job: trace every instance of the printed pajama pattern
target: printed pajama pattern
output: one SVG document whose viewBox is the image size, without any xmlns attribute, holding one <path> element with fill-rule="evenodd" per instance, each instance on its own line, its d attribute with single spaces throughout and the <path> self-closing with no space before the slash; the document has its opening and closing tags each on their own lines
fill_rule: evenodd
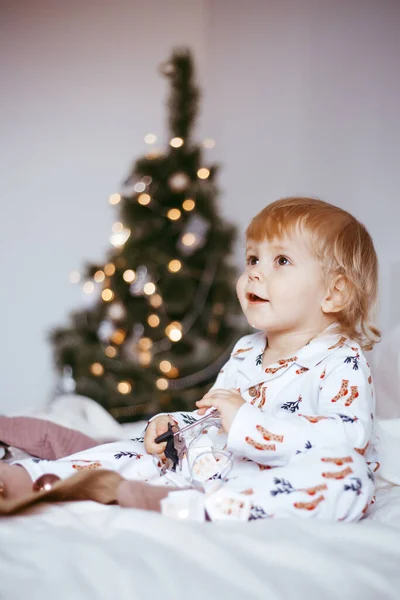
<svg viewBox="0 0 400 600">
<path fill-rule="evenodd" d="M 262 369 L 262 357 L 267 341 L 263 333 L 246 336 L 237 343 L 214 385 L 214 389 L 238 389 L 245 402 L 237 413 L 228 435 L 224 434 L 216 436 L 224 447 L 233 453 L 234 463 L 227 481 L 221 483 L 225 489 L 252 499 L 251 519 L 294 516 L 349 521 L 356 521 L 364 515 L 374 496 L 374 472 L 377 468 L 374 429 L 375 400 L 371 375 L 368 364 L 359 346 L 330 327 L 323 335 L 311 341 L 294 355 Z M 159 462 L 144 451 L 143 437 L 107 444 L 52 462 L 33 459 L 18 462 L 28 470 L 33 481 L 44 473 L 54 473 L 64 479 L 80 470 L 103 468 L 118 471 L 124 478 L 148 481 L 155 484 L 167 483 L 159 475 Z M 178 412 L 171 415 L 182 428 L 200 418 L 196 411 L 189 413 Z"/>
</svg>

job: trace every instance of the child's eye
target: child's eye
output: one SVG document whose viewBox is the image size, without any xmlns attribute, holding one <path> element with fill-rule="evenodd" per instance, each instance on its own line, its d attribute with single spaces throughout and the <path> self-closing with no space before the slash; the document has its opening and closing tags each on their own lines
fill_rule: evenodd
<svg viewBox="0 0 400 600">
<path fill-rule="evenodd" d="M 282 255 L 279 255 L 275 260 L 279 266 L 285 266 L 290 264 L 290 260 L 286 257 Z"/>
<path fill-rule="evenodd" d="M 256 265 L 258 262 L 258 258 L 256 256 L 252 255 L 246 258 L 246 264 L 250 266 Z"/>
</svg>

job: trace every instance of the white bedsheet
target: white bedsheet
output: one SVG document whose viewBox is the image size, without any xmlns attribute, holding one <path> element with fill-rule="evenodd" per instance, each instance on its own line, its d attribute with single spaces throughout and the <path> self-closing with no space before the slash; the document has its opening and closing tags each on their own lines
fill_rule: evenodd
<svg viewBox="0 0 400 600">
<path fill-rule="evenodd" d="M 390 481 L 380 480 L 376 503 L 369 509 L 366 519 L 356 524 L 332 523 L 298 519 L 262 520 L 246 523 L 223 524 L 174 521 L 154 513 L 87 502 L 44 505 L 22 515 L 0 519 L 0 600 L 57 599 L 131 600 L 138 598 L 246 599 L 313 600 L 379 600 L 400 599 L 400 488 L 393 479 L 400 478 L 400 420 L 379 423 L 382 449 L 382 469 Z M 141 425 L 119 426 L 97 405 L 80 397 L 65 397 L 36 415 L 79 429 L 101 439 L 135 436 Z"/>
<path fill-rule="evenodd" d="M 275 599 L 373 600 L 398 599 L 400 586 L 400 529 L 365 520 L 357 524 L 331 523 L 300 520 L 267 520 L 227 525 L 174 521 L 157 514 L 87 503 L 50 505 L 33 514 L 0 520 L 0 596 L 1 600 L 50 599 L 71 599 L 122 600 L 164 598 Z"/>
</svg>

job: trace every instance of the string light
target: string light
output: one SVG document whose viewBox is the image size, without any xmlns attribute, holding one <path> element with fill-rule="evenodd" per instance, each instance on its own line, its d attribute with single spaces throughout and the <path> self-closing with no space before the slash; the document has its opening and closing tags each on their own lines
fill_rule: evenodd
<svg viewBox="0 0 400 600">
<path fill-rule="evenodd" d="M 144 351 L 139 353 L 139 363 L 143 366 L 149 366 L 152 360 L 152 356 L 151 352 L 147 351 Z"/>
<path fill-rule="evenodd" d="M 174 221 L 179 219 L 181 216 L 181 212 L 180 210 L 176 208 L 173 208 L 168 211 L 167 216 L 169 219 Z"/>
<path fill-rule="evenodd" d="M 93 293 L 94 289 L 94 285 L 93 282 L 87 280 L 83 286 L 83 290 L 85 294 L 89 294 Z"/>
<path fill-rule="evenodd" d="M 135 281 L 136 277 L 136 272 L 131 269 L 127 269 L 129 270 L 124 271 L 123 276 L 124 281 L 128 283 L 131 283 Z"/>
<path fill-rule="evenodd" d="M 121 345 L 124 341 L 126 336 L 126 332 L 122 329 L 118 329 L 112 334 L 111 339 L 111 340 L 114 344 L 118 345 Z"/>
<path fill-rule="evenodd" d="M 106 288 L 103 290 L 101 295 L 103 300 L 107 302 L 111 301 L 114 298 L 114 294 L 111 289 L 107 288 Z"/>
<path fill-rule="evenodd" d="M 155 308 L 159 308 L 162 304 L 163 301 L 162 300 L 161 296 L 158 294 L 154 294 L 150 297 L 149 301 L 152 307 L 153 306 Z"/>
<path fill-rule="evenodd" d="M 183 245 L 187 246 L 191 246 L 195 243 L 196 239 L 196 236 L 192 233 L 187 233 L 183 235 L 182 240 Z"/>
<path fill-rule="evenodd" d="M 156 135 L 149 133 L 150 134 L 146 134 L 146 135 L 144 138 L 145 143 L 150 144 L 151 144 L 155 143 L 157 139 Z"/>
<path fill-rule="evenodd" d="M 172 367 L 170 371 L 168 373 L 168 377 L 171 378 L 177 378 L 179 375 L 179 371 L 176 367 Z"/>
<path fill-rule="evenodd" d="M 104 372 L 104 367 L 100 363 L 96 362 L 91 365 L 90 369 L 93 375 L 97 376 L 101 376 Z"/>
<path fill-rule="evenodd" d="M 159 368 L 163 373 L 167 373 L 171 370 L 172 366 L 172 365 L 169 361 L 165 360 L 164 360 L 159 363 Z"/>
<path fill-rule="evenodd" d="M 178 322 L 174 321 L 176 322 L 172 322 L 166 327 L 165 332 L 171 341 L 175 342 L 179 341 L 182 337 L 182 325 Z"/>
<path fill-rule="evenodd" d="M 80 273 L 77 271 L 72 271 L 69 276 L 69 279 L 71 283 L 77 283 L 80 281 L 81 277 Z"/>
<path fill-rule="evenodd" d="M 203 179 L 203 180 L 208 178 L 210 174 L 210 170 L 206 168 L 200 168 L 197 172 L 197 174 L 198 178 Z"/>
<path fill-rule="evenodd" d="M 105 274 L 108 276 L 112 276 L 115 272 L 115 266 L 113 263 L 109 263 L 105 265 L 104 270 Z"/>
<path fill-rule="evenodd" d="M 124 227 L 122 223 L 123 222 L 115 222 L 112 226 L 112 230 L 114 233 L 118 233 L 122 231 Z"/>
<path fill-rule="evenodd" d="M 169 142 L 172 147 L 176 148 L 180 147 L 184 144 L 184 140 L 183 139 L 179 137 L 176 137 L 172 139 Z"/>
<path fill-rule="evenodd" d="M 109 199 L 109 203 L 112 205 L 114 205 L 118 204 L 121 200 L 121 195 L 117 193 L 113 193 L 115 194 L 110 195 Z"/>
<path fill-rule="evenodd" d="M 154 160 L 163 156 L 164 154 L 161 150 L 157 149 L 155 149 L 151 152 L 149 152 L 145 155 L 148 160 Z"/>
<path fill-rule="evenodd" d="M 155 283 L 149 282 L 145 284 L 143 288 L 143 292 L 147 295 L 152 295 L 155 291 L 156 288 L 154 284 Z"/>
<path fill-rule="evenodd" d="M 177 259 L 174 259 L 169 262 L 168 267 L 169 271 L 174 273 L 179 271 L 180 270 L 182 266 L 181 262 Z"/>
<path fill-rule="evenodd" d="M 110 237 L 110 242 L 114 247 L 118 248 L 123 246 L 131 235 L 131 230 L 128 228 L 123 228 L 123 229 L 117 232 L 112 233 Z M 116 224 L 114 224 L 118 226 L 123 224 L 117 223 Z"/>
<path fill-rule="evenodd" d="M 117 387 L 118 391 L 122 394 L 129 394 L 131 391 L 132 387 L 130 383 L 126 381 L 122 381 L 118 383 Z"/>
<path fill-rule="evenodd" d="M 158 380 L 157 378 L 156 384 L 157 388 L 161 390 L 166 390 L 168 387 L 168 381 L 164 378 L 159 378 Z"/>
<path fill-rule="evenodd" d="M 180 341 L 180 340 L 182 337 L 182 332 L 177 329 L 172 329 L 168 335 L 171 341 L 176 342 Z"/>
<path fill-rule="evenodd" d="M 151 349 L 153 343 L 151 339 L 147 337 L 146 337 L 139 339 L 138 344 L 139 348 L 143 351 Z"/>
<path fill-rule="evenodd" d="M 151 196 L 150 195 L 146 193 L 141 193 L 143 194 L 140 194 L 137 200 L 138 200 L 138 203 L 144 206 L 149 204 L 151 200 Z"/>
<path fill-rule="evenodd" d="M 177 321 L 172 321 L 166 328 L 167 335 L 170 329 L 177 329 L 182 330 L 182 324 Z"/>
<path fill-rule="evenodd" d="M 107 357 L 112 358 L 114 358 L 117 354 L 117 349 L 112 346 L 107 346 L 104 351 Z"/>
<path fill-rule="evenodd" d="M 212 138 L 206 138 L 205 140 L 204 138 L 203 145 L 204 147 L 210 149 L 215 147 L 216 143 Z"/>
<path fill-rule="evenodd" d="M 187 199 L 183 201 L 182 207 L 183 209 L 188 212 L 193 210 L 195 207 L 195 201 L 192 199 Z"/>
<path fill-rule="evenodd" d="M 105 279 L 105 275 L 103 271 L 102 270 L 98 270 L 94 275 L 94 279 L 97 283 L 101 283 Z"/>
<path fill-rule="evenodd" d="M 152 314 L 148 317 L 147 321 L 150 327 L 157 327 L 160 323 L 160 319 L 157 314 Z"/>
</svg>

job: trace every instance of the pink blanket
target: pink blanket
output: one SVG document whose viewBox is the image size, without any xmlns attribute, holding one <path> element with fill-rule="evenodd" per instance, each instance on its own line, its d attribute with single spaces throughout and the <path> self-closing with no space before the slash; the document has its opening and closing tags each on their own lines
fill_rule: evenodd
<svg viewBox="0 0 400 600">
<path fill-rule="evenodd" d="M 86 449 L 99 445 L 99 442 L 89 437 L 82 433 L 56 424 L 45 420 L 28 417 L 12 417 L 0 416 L 0 442 L 7 445 L 19 448 L 36 457 L 51 460 L 55 460 Z"/>
</svg>

